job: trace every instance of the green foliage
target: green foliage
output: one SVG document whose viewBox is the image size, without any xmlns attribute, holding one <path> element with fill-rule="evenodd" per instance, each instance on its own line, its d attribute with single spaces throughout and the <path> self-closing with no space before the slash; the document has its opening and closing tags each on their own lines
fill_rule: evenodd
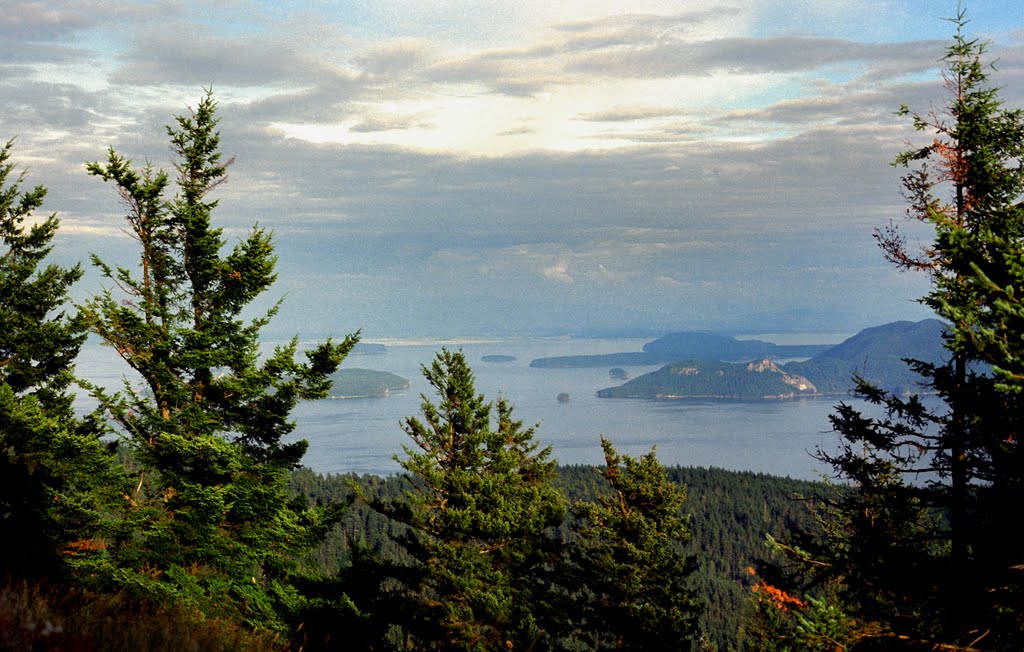
<svg viewBox="0 0 1024 652">
<path fill-rule="evenodd" d="M 610 442 L 602 438 L 606 464 L 603 473 L 611 492 L 598 497 L 597 502 L 577 501 L 574 505 L 573 542 L 570 547 L 571 576 L 578 583 L 572 593 L 577 629 L 574 635 L 589 643 L 588 649 L 656 650 L 680 650 L 689 648 L 699 609 L 687 584 L 695 567 L 693 558 L 683 552 L 691 537 L 687 519 L 681 512 L 686 496 L 685 488 L 671 482 L 653 451 L 637 459 L 617 453 Z"/>
<path fill-rule="evenodd" d="M 700 468 L 672 467 L 665 470 L 672 485 L 686 488 L 686 504 L 692 536 L 681 552 L 694 560 L 695 569 L 687 580 L 695 601 L 701 605 L 693 650 L 748 650 L 755 644 L 754 613 L 747 570 L 765 557 L 764 533 L 798 527 L 809 528 L 813 522 L 810 506 L 819 505 L 824 498 L 836 494 L 837 489 L 823 484 L 753 473 Z M 319 641 L 329 636 L 325 632 L 342 632 L 351 649 L 379 649 L 386 630 L 375 639 L 369 636 L 367 618 L 375 599 L 383 610 L 379 580 L 366 566 L 394 564 L 408 566 L 415 564 L 405 548 L 397 543 L 405 536 L 406 526 L 387 517 L 362 502 L 356 502 L 309 560 L 324 573 L 335 574 L 341 569 L 339 584 L 323 595 L 334 606 L 324 609 L 316 626 L 307 618 L 305 632 L 319 632 Z M 302 468 L 291 475 L 291 490 L 320 502 L 349 502 L 357 491 L 372 502 L 385 502 L 403 498 L 413 487 L 405 476 L 323 476 Z M 602 470 L 589 466 L 559 466 L 554 484 L 568 501 L 596 502 L 599 496 L 609 497 L 610 488 Z M 565 602 L 552 600 L 549 612 L 564 621 L 544 624 L 554 629 L 535 649 L 574 649 L 558 638 L 561 631 L 567 638 L 577 623 Z M 551 566 L 548 583 L 577 589 L 582 583 L 580 573 Z M 341 605 L 346 597 L 365 609 L 350 621 L 339 618 L 339 612 L 353 616 L 351 608 Z M 568 513 L 561 529 L 563 540 L 568 540 L 572 517 Z M 315 637 L 312 633 L 304 643 L 309 650 Z M 356 631 L 363 631 L 367 637 L 357 640 Z M 576 636 L 577 650 L 586 647 Z M 353 573 L 353 565 L 364 570 Z"/>
<path fill-rule="evenodd" d="M 213 652 L 258 651 L 279 651 L 287 649 L 280 638 L 268 633 L 256 633 L 232 621 L 207 617 L 195 610 L 177 603 L 140 602 L 122 594 L 104 595 L 83 592 L 74 586 L 23 581 L 0 583 L 0 650 L 101 650 L 114 652 L 203 650 Z"/>
<path fill-rule="evenodd" d="M 112 149 L 103 163 L 88 163 L 87 172 L 113 184 L 127 211 L 127 228 L 140 249 L 137 269 L 113 268 L 94 257 L 93 261 L 110 285 L 83 307 L 91 329 L 142 377 L 143 387 L 126 385 L 119 394 L 93 388 L 104 416 L 116 427 L 138 470 L 130 497 L 132 513 L 111 536 L 107 559 L 114 569 L 96 575 L 119 587 L 151 596 L 173 596 L 206 612 L 234 618 L 259 627 L 283 628 L 283 613 L 299 605 L 287 579 L 297 556 L 304 554 L 337 516 L 334 509 L 312 508 L 288 498 L 284 484 L 306 450 L 306 441 L 284 443 L 295 426 L 288 416 L 298 401 L 326 397 L 331 375 L 358 339 L 353 335 L 338 343 L 329 341 L 307 352 L 300 363 L 296 339 L 261 358 L 259 332 L 278 310 L 277 304 L 262 316 L 247 322 L 243 311 L 275 282 L 275 258 L 269 233 L 257 227 L 227 252 L 222 229 L 212 226 L 212 213 L 218 202 L 210 194 L 227 179 L 228 161 L 221 160 L 215 102 L 208 92 L 195 109 L 167 128 L 177 172 L 175 196 L 167 197 L 171 183 L 168 174 L 149 165 L 139 170 Z"/>
<path fill-rule="evenodd" d="M 23 191 L 24 172 L 12 178 L 15 168 L 11 158 L 14 141 L 8 141 L 0 150 L 0 241 L 3 247 L 0 264 L 0 378 L 18 395 L 30 393 L 38 398 L 44 409 L 67 416 L 71 398 L 66 392 L 73 378 L 71 372 L 74 360 L 85 337 L 82 322 L 65 311 L 68 289 L 83 275 L 80 267 L 66 268 L 51 264 L 43 266 L 59 224 L 56 213 L 32 224 L 27 223 L 42 205 L 47 190 L 42 185 Z"/>
<path fill-rule="evenodd" d="M 875 623 L 859 621 L 851 616 L 843 607 L 827 598 L 807 595 L 801 598 L 789 594 L 760 579 L 753 587 L 754 599 L 758 608 L 759 632 L 760 636 L 754 647 L 762 652 L 844 652 L 866 640 L 892 642 L 890 633 Z"/>
<path fill-rule="evenodd" d="M 971 373 L 972 362 L 987 363 L 1005 371 L 1009 361 L 995 341 L 1024 341 L 1024 330 L 1008 330 L 1012 322 L 999 317 L 999 298 L 985 291 L 985 283 L 1004 271 L 1005 253 L 1022 251 L 1024 214 L 1018 202 L 1024 191 L 1024 112 L 1003 109 L 997 90 L 987 82 L 984 44 L 965 38 L 966 19 L 962 10 L 954 20 L 957 32 L 945 58 L 948 101 L 944 108 L 920 115 L 903 108 L 918 131 L 927 132 L 930 144 L 899 154 L 895 164 L 911 168 L 903 181 L 909 216 L 932 226 L 936 239 L 921 252 L 911 252 L 895 226 L 875 234 L 888 259 L 903 268 L 927 272 L 933 288 L 923 301 L 949 324 L 946 342 L 950 362 L 909 361 L 924 385 L 941 400 L 932 408 L 916 398 L 905 399 L 861 381 L 856 393 L 878 407 L 873 417 L 841 404 L 831 422 L 844 441 L 838 453 L 819 452 L 854 489 L 824 510 L 820 529 L 794 538 L 809 554 L 797 554 L 796 544 L 782 548 L 806 580 L 827 588 L 867 633 L 865 645 L 893 649 L 939 648 L 1019 649 L 1024 643 L 1024 595 L 1019 570 L 1024 562 L 1020 547 L 1000 529 L 1014 521 L 1024 495 L 1024 461 L 1017 438 L 1024 414 L 1021 396 L 988 375 Z M 971 276 L 987 266 L 992 274 Z"/>
<path fill-rule="evenodd" d="M 375 596 L 371 618 L 379 632 L 399 630 L 406 643 L 417 649 L 520 649 L 532 646 L 544 635 L 540 623 L 546 612 L 538 575 L 545 560 L 544 545 L 564 515 L 563 501 L 553 482 L 555 470 L 548 448 L 539 449 L 533 431 L 512 418 L 512 408 L 503 398 L 495 405 L 475 393 L 473 375 L 462 353 L 443 350 L 423 373 L 440 398 L 437 404 L 423 397 L 421 418 L 409 417 L 403 425 L 414 445 L 404 447 L 406 457 L 399 460 L 408 475 L 411 490 L 401 499 L 373 501 L 376 508 L 405 526 L 399 541 L 410 564 L 357 563 L 352 573 L 376 575 L 382 595 Z"/>
<path fill-rule="evenodd" d="M 81 277 L 81 269 L 44 264 L 59 223 L 55 214 L 30 224 L 34 212 L 41 207 L 47 190 L 41 186 L 23 191 L 24 173 L 13 177 L 12 142 L 0 148 L 0 532 L 0 573 L 31 577 L 67 574 L 78 557 L 94 556 L 102 546 L 94 540 L 107 511 L 116 506 L 120 487 L 112 465 L 112 456 L 99 439 L 99 429 L 74 417 L 69 387 L 73 379 L 73 362 L 85 337 L 85 326 L 77 314 L 67 313 L 67 289 Z"/>
</svg>

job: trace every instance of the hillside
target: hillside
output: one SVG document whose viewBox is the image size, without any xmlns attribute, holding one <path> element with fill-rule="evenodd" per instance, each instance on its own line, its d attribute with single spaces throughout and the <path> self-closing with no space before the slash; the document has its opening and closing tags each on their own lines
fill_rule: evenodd
<svg viewBox="0 0 1024 652">
<path fill-rule="evenodd" d="M 668 362 L 690 359 L 735 362 L 745 362 L 767 358 L 802 357 L 812 356 L 829 348 L 829 345 L 782 345 L 754 339 L 748 340 L 740 340 L 733 337 L 702 332 L 679 332 L 664 336 L 644 345 L 643 350 L 647 355 Z"/>
<path fill-rule="evenodd" d="M 736 364 L 695 360 L 669 364 L 653 372 L 639 376 L 621 386 L 600 390 L 597 396 L 605 398 L 717 398 L 739 400 L 787 399 L 818 395 L 842 394 L 852 389 L 854 374 L 859 375 L 884 388 L 908 393 L 920 391 L 918 379 L 903 360 L 911 358 L 933 363 L 943 363 L 946 354 L 942 338 L 943 322 L 931 319 L 918 322 L 901 321 L 867 329 L 805 361 L 788 363 L 780 366 L 766 358 L 756 363 Z M 689 343 L 702 341 L 718 347 L 711 349 L 719 354 L 725 350 L 716 339 L 688 338 Z"/>
<path fill-rule="evenodd" d="M 866 329 L 806 361 L 789 363 L 783 366 L 787 372 L 808 377 L 823 394 L 846 393 L 852 386 L 851 376 L 857 374 L 886 389 L 908 392 L 920 391 L 919 380 L 903 360 L 908 358 L 939 364 L 949 357 L 943 346 L 944 324 L 935 318 L 917 322 L 900 321 Z"/>
<path fill-rule="evenodd" d="M 674 481 L 688 488 L 684 510 L 689 513 L 693 537 L 688 551 L 695 555 L 696 570 L 691 585 L 700 603 L 706 607 L 700 618 L 700 635 L 718 650 L 754 649 L 756 642 L 748 628 L 754 613 L 746 569 L 772 556 L 765 544 L 765 533 L 778 535 L 796 526 L 811 527 L 812 517 L 805 499 L 833 496 L 836 489 L 827 485 L 755 473 L 708 468 L 670 467 L 667 472 Z M 394 544 L 404 531 L 403 527 L 370 509 L 364 502 L 356 502 L 308 561 L 324 573 L 334 574 L 351 564 L 353 542 L 363 542 L 379 552 L 383 559 L 398 561 L 404 559 L 401 546 Z M 397 497 L 407 490 L 407 478 L 400 476 L 319 475 L 305 468 L 293 472 L 290 485 L 292 492 L 305 494 L 311 501 L 346 502 L 352 498 L 354 481 L 372 496 Z M 592 500 L 608 488 L 596 467 L 584 466 L 559 466 L 558 485 L 568 500 Z"/>
</svg>

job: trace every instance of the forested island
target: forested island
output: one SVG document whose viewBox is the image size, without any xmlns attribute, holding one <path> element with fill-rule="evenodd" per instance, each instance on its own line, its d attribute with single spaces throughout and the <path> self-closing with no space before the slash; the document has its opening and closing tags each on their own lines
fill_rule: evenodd
<svg viewBox="0 0 1024 652">
<path fill-rule="evenodd" d="M 603 464 L 561 469 L 507 400 L 482 395 L 464 354 L 442 348 L 422 371 L 428 385 L 417 414 L 404 418 L 398 476 L 322 477 L 301 468 L 308 443 L 293 437 L 295 406 L 331 396 L 338 369 L 358 344 L 359 333 L 301 348 L 297 337 L 265 352 L 260 335 L 281 304 L 250 317 L 254 304 L 277 280 L 272 234 L 255 226 L 230 245 L 214 218 L 230 160 L 222 157 L 213 91 L 166 127 L 174 172 L 132 162 L 112 148 L 84 171 L 109 186 L 137 260 L 129 268 L 91 257 L 102 284 L 77 305 L 68 290 L 84 278 L 82 267 L 48 262 L 60 222 L 56 212 L 41 213 L 47 189 L 27 186 L 12 160 L 14 142 L 0 148 L 0 637 L 0 650 L 133 650 L 640 651 L 987 652 L 1024 649 L 1024 551 L 1012 529 L 1024 500 L 1024 301 L 1024 111 L 1005 109 L 987 74 L 985 43 L 967 38 L 962 10 L 944 62 L 945 103 L 921 113 L 899 110 L 926 138 L 897 157 L 910 217 L 929 227 L 935 238 L 917 251 L 893 224 L 874 233 L 886 259 L 931 281 L 923 300 L 938 320 L 872 328 L 791 368 L 758 353 L 736 374 L 736 360 L 667 361 L 663 375 L 684 379 L 731 378 L 737 389 L 758 378 L 760 397 L 823 386 L 855 361 L 865 373 L 852 392 L 870 411 L 840 400 L 829 418 L 836 442 L 810 453 L 832 470 L 829 482 L 815 483 L 706 469 L 665 468 L 654 449 L 633 457 L 599 435 Z M 74 377 L 76 359 L 90 334 L 109 346 L 136 377 L 110 389 Z M 915 383 L 938 399 L 927 404 L 890 381 L 887 354 L 906 356 Z M 96 403 L 84 415 L 75 409 L 76 386 Z M 699 336 L 725 359 L 735 344 Z M 929 355 L 941 330 L 939 361 L 913 357 Z M 687 335 L 662 342 L 677 352 Z"/>
<path fill-rule="evenodd" d="M 517 359 L 515 356 L 499 354 L 491 354 L 487 355 L 483 355 L 480 359 L 484 362 L 497 363 L 504 363 L 513 362 Z"/>
<path fill-rule="evenodd" d="M 387 396 L 390 392 L 410 388 L 410 380 L 389 372 L 359 368 L 343 368 L 332 374 L 330 398 L 370 398 Z"/>
<path fill-rule="evenodd" d="M 650 398 L 667 399 L 690 398 L 707 398 L 741 400 L 773 400 L 812 396 L 819 394 L 816 387 L 805 377 L 788 374 L 771 360 L 766 359 L 745 364 L 686 361 L 666 365 L 657 371 L 640 376 L 620 386 L 598 391 L 598 396 L 604 398 Z"/>
</svg>

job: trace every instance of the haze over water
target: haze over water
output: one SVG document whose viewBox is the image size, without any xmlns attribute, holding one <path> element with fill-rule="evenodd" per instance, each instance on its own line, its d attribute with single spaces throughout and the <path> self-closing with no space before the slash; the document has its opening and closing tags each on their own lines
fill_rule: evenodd
<svg viewBox="0 0 1024 652">
<path fill-rule="evenodd" d="M 401 471 L 393 457 L 411 442 L 401 428 L 403 418 L 420 415 L 421 393 L 436 401 L 419 368 L 430 364 L 442 345 L 465 354 L 474 371 L 477 391 L 493 401 L 502 395 L 514 405 L 514 416 L 528 426 L 539 423 L 535 440 L 553 448 L 553 455 L 561 464 L 599 464 L 602 460 L 599 436 L 609 437 L 621 452 L 640 456 L 655 447 L 660 460 L 667 465 L 708 466 L 817 480 L 826 469 L 810 456 L 818 446 L 832 447 L 837 437 L 831 432 L 828 417 L 840 399 L 835 397 L 789 401 L 748 402 L 697 400 L 662 401 L 597 399 L 597 390 L 621 383 L 609 378 L 607 367 L 584 369 L 530 369 L 530 360 L 540 357 L 638 351 L 647 339 L 598 340 L 565 338 L 455 339 L 446 343 L 405 340 L 388 340 L 386 355 L 350 355 L 342 368 L 369 368 L 395 373 L 410 380 L 411 387 L 382 398 L 325 400 L 301 404 L 293 414 L 298 424 L 295 435 L 311 442 L 303 464 L 318 472 L 387 474 Z M 80 373 L 111 388 L 118 387 L 123 368 L 110 349 L 90 343 L 83 351 L 79 367 Z M 482 362 L 482 355 L 513 355 L 517 360 L 505 363 Z M 630 377 L 654 370 L 656 366 L 625 367 Z M 571 395 L 568 402 L 557 401 L 559 392 Z"/>
</svg>

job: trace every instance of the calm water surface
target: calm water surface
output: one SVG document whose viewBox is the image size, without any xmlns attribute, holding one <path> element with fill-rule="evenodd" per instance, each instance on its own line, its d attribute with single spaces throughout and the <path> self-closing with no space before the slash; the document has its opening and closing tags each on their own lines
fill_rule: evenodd
<svg viewBox="0 0 1024 652">
<path fill-rule="evenodd" d="M 553 456 L 562 464 L 601 463 L 600 435 L 610 438 L 620 452 L 641 456 L 653 447 L 664 464 L 747 470 L 816 480 L 825 469 L 809 455 L 820 446 L 831 448 L 836 440 L 827 420 L 838 398 L 750 403 L 723 401 L 656 401 L 596 398 L 599 389 L 622 383 L 609 378 L 607 367 L 588 369 L 530 369 L 529 362 L 536 357 L 638 351 L 647 340 L 528 339 L 468 340 L 444 344 L 451 350 L 463 350 L 475 373 L 477 389 L 491 400 L 503 395 L 514 407 L 514 416 L 529 425 L 539 424 L 535 439 L 553 448 Z M 298 425 L 294 436 L 311 442 L 304 464 L 322 473 L 392 473 L 401 469 L 393 458 L 410 442 L 400 426 L 404 417 L 419 415 L 420 395 L 431 391 L 419 368 L 431 362 L 443 343 L 387 341 L 386 355 L 351 355 L 342 366 L 376 369 L 395 373 L 411 380 L 410 389 L 373 399 L 329 399 L 300 405 L 293 415 Z M 110 388 L 118 387 L 124 371 L 110 349 L 89 343 L 80 358 L 79 373 Z M 491 353 L 515 356 L 515 362 L 487 363 L 480 358 Z M 624 367 L 631 378 L 658 367 Z M 559 392 L 571 395 L 568 403 L 556 400 Z M 85 409 L 89 399 L 79 398 L 79 406 Z"/>
</svg>

